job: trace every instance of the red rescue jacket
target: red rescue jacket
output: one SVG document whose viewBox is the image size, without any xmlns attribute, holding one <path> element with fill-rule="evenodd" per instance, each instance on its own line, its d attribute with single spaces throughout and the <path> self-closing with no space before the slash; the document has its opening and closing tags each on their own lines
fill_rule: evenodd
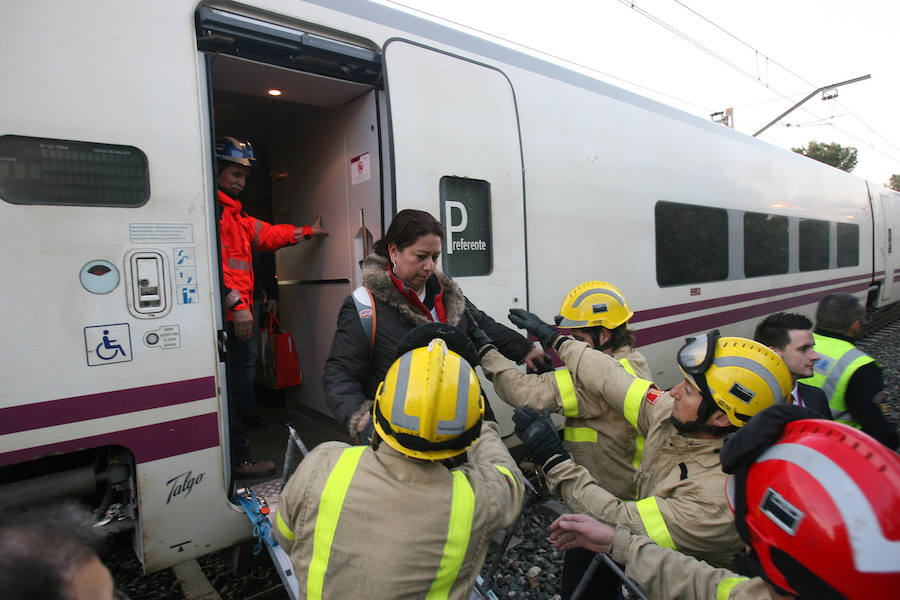
<svg viewBox="0 0 900 600">
<path fill-rule="evenodd" d="M 218 198 L 222 211 L 220 218 L 220 234 L 223 276 L 225 287 L 240 292 L 241 300 L 227 311 L 227 320 L 232 320 L 232 310 L 252 310 L 252 295 L 254 283 L 254 276 L 252 268 L 252 250 L 273 251 L 295 242 L 294 234 L 295 226 L 288 224 L 273 225 L 250 216 L 243 212 L 241 202 L 218 189 Z"/>
</svg>

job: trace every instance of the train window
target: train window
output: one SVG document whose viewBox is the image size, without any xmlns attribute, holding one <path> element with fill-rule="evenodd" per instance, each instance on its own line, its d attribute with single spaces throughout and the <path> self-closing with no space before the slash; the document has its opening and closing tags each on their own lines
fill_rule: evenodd
<svg viewBox="0 0 900 600">
<path fill-rule="evenodd" d="M 744 214 L 744 271 L 746 277 L 752 277 L 787 273 L 789 265 L 788 218 L 783 216 L 749 212 Z"/>
<path fill-rule="evenodd" d="M 837 252 L 837 267 L 857 266 L 859 263 L 859 226 L 855 224 L 845 223 L 836 223 L 836 230 Z"/>
<path fill-rule="evenodd" d="M 728 215 L 725 209 L 706 207 L 661 201 L 655 206 L 656 257 L 656 275 L 659 286 L 667 286 L 725 280 L 729 273 Z"/>
<path fill-rule="evenodd" d="M 445 230 L 445 235 L 442 245 L 442 270 L 453 277 L 489 275 L 492 271 L 492 258 L 493 254 L 492 237 L 490 183 L 483 180 L 445 176 L 440 179 L 439 187 L 440 201 L 440 218 Z"/>
<path fill-rule="evenodd" d="M 12 204 L 138 207 L 146 203 L 150 193 L 148 162 L 146 155 L 140 149 L 130 146 L 7 135 L 0 137 L 0 198 Z"/>
<path fill-rule="evenodd" d="M 829 239 L 830 225 L 828 221 L 808 219 L 800 219 L 799 224 L 799 271 L 809 271 L 825 269 L 829 268 Z"/>
</svg>

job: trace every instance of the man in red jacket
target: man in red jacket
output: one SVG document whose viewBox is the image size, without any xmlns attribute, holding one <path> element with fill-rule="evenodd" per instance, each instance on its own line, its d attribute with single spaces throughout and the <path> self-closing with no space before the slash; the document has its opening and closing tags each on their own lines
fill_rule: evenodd
<svg viewBox="0 0 900 600">
<path fill-rule="evenodd" d="M 218 199 L 223 282 L 226 289 L 225 304 L 228 327 L 227 361 L 232 469 L 236 478 L 256 478 L 274 474 L 275 462 L 255 460 L 250 454 L 249 443 L 244 432 L 243 418 L 248 396 L 254 383 L 253 366 L 248 359 L 256 341 L 253 334 L 252 300 L 254 281 L 252 250 L 273 251 L 296 242 L 329 234 L 321 226 L 321 215 L 312 225 L 296 226 L 289 224 L 272 225 L 246 214 L 238 198 L 244 188 L 251 169 L 257 167 L 252 146 L 247 140 L 227 136 L 216 142 Z"/>
</svg>

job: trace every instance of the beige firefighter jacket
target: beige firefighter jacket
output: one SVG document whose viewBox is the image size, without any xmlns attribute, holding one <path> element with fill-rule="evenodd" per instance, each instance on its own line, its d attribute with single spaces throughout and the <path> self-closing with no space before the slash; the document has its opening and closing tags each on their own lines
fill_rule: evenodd
<svg viewBox="0 0 900 600">
<path fill-rule="evenodd" d="M 644 441 L 619 410 L 610 405 L 602 396 L 574 383 L 567 369 L 540 374 L 526 374 L 517 369 L 514 363 L 495 350 L 491 350 L 483 356 L 481 366 L 486 376 L 491 380 L 498 395 L 507 403 L 515 407 L 530 406 L 538 410 L 546 409 L 563 414 L 566 418 L 564 433 L 565 445 L 576 462 L 585 467 L 599 484 L 619 498 L 632 501 L 635 497 L 634 478 L 636 467 L 640 462 Z M 631 347 L 627 346 L 616 350 L 611 356 L 621 364 L 625 360 L 638 377 L 651 378 L 650 370 L 645 358 Z"/>
<path fill-rule="evenodd" d="M 496 423 L 485 422 L 480 438 L 468 449 L 468 462 L 451 471 L 439 463 L 409 458 L 382 442 L 377 450 L 335 442 L 323 443 L 306 456 L 283 490 L 276 513 L 276 537 L 290 557 L 300 585 L 300 598 L 383 599 L 422 599 L 432 592 L 436 598 L 467 599 L 483 562 L 492 536 L 515 519 L 522 505 L 524 490 L 523 476 L 501 440 Z M 347 456 L 358 455 L 358 463 L 347 478 Z M 346 491 L 335 494 L 336 485 L 343 482 Z"/>
<path fill-rule="evenodd" d="M 560 495 L 574 512 L 584 512 L 608 523 L 625 525 L 635 532 L 653 538 L 659 545 L 673 548 L 720 567 L 730 567 L 734 553 L 742 547 L 726 497 L 727 476 L 721 469 L 719 453 L 725 438 L 705 439 L 691 438 L 680 435 L 670 421 L 673 398 L 667 393 L 652 387 L 650 382 L 631 376 L 614 359 L 576 340 L 564 340 L 557 351 L 569 369 L 576 383 L 602 396 L 626 416 L 645 438 L 643 457 L 635 477 L 638 502 L 624 502 L 595 482 L 588 471 L 571 460 L 561 462 L 545 475 L 552 491 Z"/>
<path fill-rule="evenodd" d="M 742 577 L 726 569 L 716 568 L 688 556 L 657 545 L 648 537 L 632 535 L 628 527 L 618 526 L 609 555 L 617 562 L 626 566 L 626 574 L 640 586 L 649 598 L 677 598 L 685 600 L 761 600 L 771 598 L 768 589 L 763 579 Z"/>
</svg>

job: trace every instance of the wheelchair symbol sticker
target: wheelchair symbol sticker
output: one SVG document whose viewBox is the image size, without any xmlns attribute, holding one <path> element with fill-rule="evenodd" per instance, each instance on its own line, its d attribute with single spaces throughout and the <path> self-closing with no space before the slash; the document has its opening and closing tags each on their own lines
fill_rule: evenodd
<svg viewBox="0 0 900 600">
<path fill-rule="evenodd" d="M 130 326 L 126 323 L 84 327 L 85 346 L 88 366 L 96 366 L 115 363 L 128 362 L 132 360 Z"/>
</svg>

